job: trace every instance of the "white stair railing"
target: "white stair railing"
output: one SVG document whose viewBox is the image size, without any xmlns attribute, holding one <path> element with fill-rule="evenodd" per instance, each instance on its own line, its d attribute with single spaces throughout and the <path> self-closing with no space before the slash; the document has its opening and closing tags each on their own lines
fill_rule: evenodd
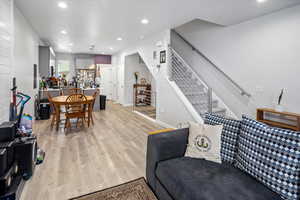
<svg viewBox="0 0 300 200">
<path fill-rule="evenodd" d="M 213 112 L 213 107 L 212 90 L 198 75 L 173 48 L 169 46 L 170 57 L 169 76 L 170 80 L 175 82 L 181 90 L 186 97 L 194 107 L 198 114 L 203 117 L 204 114 L 208 112 L 211 113 Z"/>
</svg>

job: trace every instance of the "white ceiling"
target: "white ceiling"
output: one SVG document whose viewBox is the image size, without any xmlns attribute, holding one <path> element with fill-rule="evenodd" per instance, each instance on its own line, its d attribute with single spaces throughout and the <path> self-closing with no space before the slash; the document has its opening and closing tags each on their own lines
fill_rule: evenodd
<svg viewBox="0 0 300 200">
<path fill-rule="evenodd" d="M 66 52 L 71 51 L 75 53 L 93 53 L 88 49 L 91 44 L 95 44 L 95 53 L 99 53 L 112 54 L 140 40 L 141 36 L 145 37 L 168 28 L 174 28 L 197 18 L 219 24 L 224 25 L 228 25 L 237 23 L 287 7 L 300 3 L 300 0 L 268 0 L 263 3 L 257 3 L 256 0 L 64 0 L 68 5 L 68 9 L 61 9 L 57 5 L 60 0 L 15 0 L 16 5 L 30 22 L 43 40 L 49 41 L 56 51 L 61 52 Z M 148 18 L 150 22 L 147 26 L 140 23 L 143 18 Z M 63 35 L 60 30 L 66 30 L 69 34 Z M 117 37 L 122 37 L 123 41 L 116 41 Z M 67 49 L 61 49 L 59 45 L 67 47 Z M 68 46 L 71 42 L 74 46 Z"/>
</svg>

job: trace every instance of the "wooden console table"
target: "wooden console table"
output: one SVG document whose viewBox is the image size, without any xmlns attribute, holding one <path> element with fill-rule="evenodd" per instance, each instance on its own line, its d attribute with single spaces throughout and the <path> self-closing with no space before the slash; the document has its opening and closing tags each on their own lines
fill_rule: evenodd
<svg viewBox="0 0 300 200">
<path fill-rule="evenodd" d="M 260 108 L 258 109 L 257 110 L 257 120 L 264 123 L 268 124 L 268 125 L 286 129 L 292 129 L 290 130 L 300 131 L 300 114 L 293 113 L 287 112 L 280 112 L 273 110 L 275 109 Z M 278 115 L 281 117 L 285 117 L 289 119 L 284 119 L 290 121 L 296 125 L 293 125 L 282 122 L 274 121 L 270 119 L 265 119 L 265 113 L 269 113 L 271 114 Z"/>
</svg>

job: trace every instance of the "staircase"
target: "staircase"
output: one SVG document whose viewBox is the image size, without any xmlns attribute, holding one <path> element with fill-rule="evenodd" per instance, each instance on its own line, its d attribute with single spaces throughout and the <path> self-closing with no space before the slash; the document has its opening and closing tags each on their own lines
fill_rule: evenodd
<svg viewBox="0 0 300 200">
<path fill-rule="evenodd" d="M 205 83 L 201 79 L 193 70 L 175 50 L 170 46 L 170 56 L 171 62 L 169 74 L 170 81 L 174 81 L 199 115 L 203 118 L 204 114 L 208 112 L 223 116 L 227 115 L 226 114 L 226 109 L 219 106 L 219 102 L 214 96 L 211 88 Z"/>
</svg>

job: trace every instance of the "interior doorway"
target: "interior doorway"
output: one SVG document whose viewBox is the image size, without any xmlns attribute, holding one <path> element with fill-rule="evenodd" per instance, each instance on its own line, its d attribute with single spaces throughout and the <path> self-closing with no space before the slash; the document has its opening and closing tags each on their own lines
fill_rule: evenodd
<svg viewBox="0 0 300 200">
<path fill-rule="evenodd" d="M 125 95 L 125 104 L 132 105 L 134 111 L 151 118 L 156 120 L 156 83 L 154 78 L 149 70 L 148 66 L 145 63 L 138 53 L 131 55 L 125 57 L 125 91 L 124 89 Z"/>
<path fill-rule="evenodd" d="M 102 65 L 100 66 L 101 76 L 101 81 L 100 86 L 101 94 L 106 96 L 108 100 L 112 100 L 113 96 L 113 73 L 112 66 L 110 65 Z"/>
</svg>

